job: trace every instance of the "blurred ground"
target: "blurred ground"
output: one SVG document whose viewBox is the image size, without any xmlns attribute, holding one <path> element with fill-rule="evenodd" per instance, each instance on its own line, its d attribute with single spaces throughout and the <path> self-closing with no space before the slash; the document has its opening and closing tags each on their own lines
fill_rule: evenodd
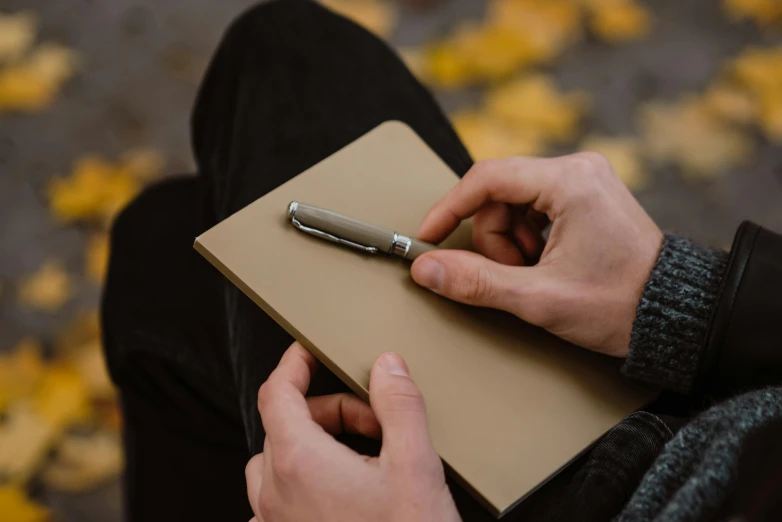
<svg viewBox="0 0 782 522">
<path fill-rule="evenodd" d="M 80 73 L 66 85 L 54 104 L 44 111 L 31 114 L 0 114 L 0 309 L 0 352 L 9 350 L 26 334 L 42 339 L 46 348 L 54 333 L 80 311 L 95 308 L 100 288 L 82 275 L 87 234 L 78 226 L 63 227 L 52 221 L 45 195 L 46 182 L 54 176 L 66 174 L 75 160 L 88 152 L 114 159 L 133 147 L 152 147 L 164 154 L 169 174 L 193 172 L 187 121 L 199 78 L 226 25 L 252 2 L 245 0 L 111 0 L 0 0 L 0 13 L 29 9 L 41 16 L 41 37 L 58 41 L 76 50 L 81 58 Z M 762 32 L 752 22 L 730 23 L 715 0 L 657 0 L 647 3 L 656 19 L 651 35 L 643 40 L 611 46 L 589 37 L 566 50 L 560 58 L 547 67 L 564 91 L 585 90 L 593 95 L 593 104 L 583 126 L 593 132 L 614 135 L 637 134 L 636 112 L 640 104 L 651 99 L 673 100 L 683 92 L 701 91 L 717 77 L 722 63 L 750 44 L 780 43 L 779 33 Z M 753 134 L 758 149 L 751 159 L 721 175 L 702 179 L 685 177 L 677 166 L 653 167 L 647 186 L 635 192 L 638 198 L 663 229 L 684 233 L 713 246 L 727 248 L 740 220 L 751 219 L 774 230 L 782 230 L 782 149 Z M 444 0 L 430 9 L 418 10 L 404 5 L 389 41 L 406 49 L 442 37 L 460 20 L 482 17 L 485 4 L 476 0 Z M 76 279 L 75 297 L 57 311 L 46 313 L 19 306 L 12 290 L 14 282 L 56 256 Z M 87 493 L 63 494 L 44 487 L 33 491 L 64 520 L 95 521 L 120 520 L 118 481 L 113 481 Z M 448 113 L 477 102 L 479 90 L 469 88 L 437 95 Z M 576 145 L 561 145 L 556 151 L 569 152 Z"/>
</svg>

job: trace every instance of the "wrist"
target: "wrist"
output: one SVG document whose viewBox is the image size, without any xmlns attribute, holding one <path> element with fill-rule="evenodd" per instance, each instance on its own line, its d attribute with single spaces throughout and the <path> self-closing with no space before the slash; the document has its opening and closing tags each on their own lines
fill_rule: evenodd
<svg viewBox="0 0 782 522">
<path fill-rule="evenodd" d="M 666 234 L 659 255 L 639 301 L 630 337 L 629 351 L 623 371 L 626 375 L 680 392 L 689 392 L 700 365 L 711 315 L 717 300 L 728 257 L 727 253 L 702 247 L 683 237 Z"/>
</svg>

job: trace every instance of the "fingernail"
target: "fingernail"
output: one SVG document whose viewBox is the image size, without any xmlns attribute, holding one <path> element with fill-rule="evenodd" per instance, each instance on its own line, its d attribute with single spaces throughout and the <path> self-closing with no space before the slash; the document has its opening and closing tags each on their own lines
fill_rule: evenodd
<svg viewBox="0 0 782 522">
<path fill-rule="evenodd" d="M 422 286 L 437 291 L 441 288 L 444 277 L 444 270 L 442 265 L 439 261 L 427 257 L 423 257 L 414 264 L 412 274 L 415 281 Z"/>
<path fill-rule="evenodd" d="M 399 354 L 392 352 L 389 352 L 382 354 L 378 360 L 378 366 L 388 373 L 394 375 L 409 377 L 409 371 L 403 358 Z"/>
</svg>

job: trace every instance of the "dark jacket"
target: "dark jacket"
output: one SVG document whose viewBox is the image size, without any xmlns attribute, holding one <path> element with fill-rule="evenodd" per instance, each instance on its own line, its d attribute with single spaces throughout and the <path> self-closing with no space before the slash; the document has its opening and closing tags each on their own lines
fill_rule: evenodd
<svg viewBox="0 0 782 522">
<path fill-rule="evenodd" d="M 730 254 L 705 248 L 677 235 L 666 235 L 657 261 L 639 303 L 631 337 L 630 353 L 622 371 L 627 375 L 670 390 L 645 411 L 635 413 L 608 433 L 579 463 L 534 498 L 520 519 L 570 521 L 725 521 L 733 519 L 751 521 L 782 520 L 782 331 L 782 237 L 747 221 L 738 230 Z"/>
</svg>

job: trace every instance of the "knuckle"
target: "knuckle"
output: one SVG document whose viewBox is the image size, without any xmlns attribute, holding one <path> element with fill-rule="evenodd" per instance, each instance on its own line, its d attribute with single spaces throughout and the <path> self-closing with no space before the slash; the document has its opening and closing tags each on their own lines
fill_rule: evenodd
<svg viewBox="0 0 782 522">
<path fill-rule="evenodd" d="M 299 446 L 292 446 L 290 447 L 285 447 L 275 451 L 274 457 L 272 461 L 272 468 L 276 477 L 282 482 L 290 483 L 295 481 L 301 476 L 306 461 Z"/>
<path fill-rule="evenodd" d="M 267 379 L 260 387 L 258 393 L 258 407 L 259 411 L 263 411 L 269 403 L 273 394 L 272 388 L 273 384 Z"/>
<path fill-rule="evenodd" d="M 598 175 L 611 170 L 610 161 L 602 154 L 597 152 L 587 151 L 589 152 L 581 152 L 571 155 L 571 169 L 577 173 L 583 175 Z"/>
<path fill-rule="evenodd" d="M 490 301 L 495 292 L 490 270 L 483 264 L 480 264 L 475 267 L 463 273 L 457 279 L 456 283 L 458 286 L 458 294 L 462 295 L 471 302 L 482 303 Z"/>
<path fill-rule="evenodd" d="M 402 389 L 398 389 L 390 392 L 387 397 L 388 410 L 392 411 L 415 412 L 425 412 L 426 409 L 424 399 L 416 387 L 411 382 Z"/>
<path fill-rule="evenodd" d="M 277 499 L 271 488 L 262 486 L 259 498 L 258 499 L 258 507 L 263 520 L 274 520 L 277 510 Z"/>
</svg>

